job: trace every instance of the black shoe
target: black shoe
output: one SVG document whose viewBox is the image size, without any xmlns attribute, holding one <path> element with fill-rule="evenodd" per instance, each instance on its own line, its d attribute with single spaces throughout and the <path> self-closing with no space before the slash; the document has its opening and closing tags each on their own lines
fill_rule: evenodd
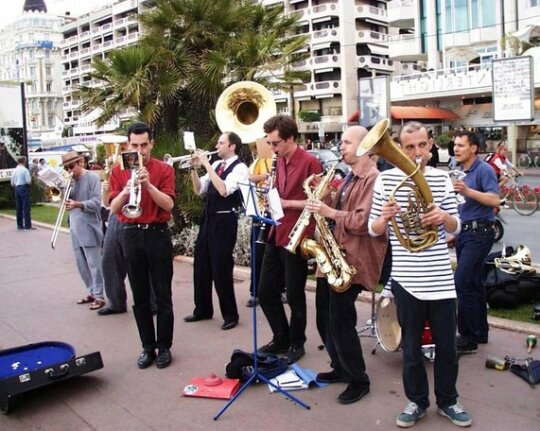
<svg viewBox="0 0 540 431">
<path fill-rule="evenodd" d="M 341 393 L 338 397 L 338 402 L 342 404 L 350 404 L 358 401 L 370 392 L 370 387 L 360 386 L 356 383 L 352 383 L 347 386 L 344 392 Z"/>
<path fill-rule="evenodd" d="M 345 382 L 345 380 L 338 374 L 333 370 L 329 372 L 321 373 L 317 374 L 316 379 L 318 382 L 331 384 Z"/>
<path fill-rule="evenodd" d="M 275 354 L 275 355 L 287 353 L 289 349 L 288 345 L 275 343 L 276 342 L 272 341 L 271 342 L 261 347 L 257 350 L 258 353 L 263 354 Z"/>
<path fill-rule="evenodd" d="M 116 310 L 106 307 L 107 308 L 103 308 L 97 311 L 97 314 L 101 316 L 105 316 L 115 314 L 119 314 L 124 313 L 127 311 L 125 310 Z"/>
<path fill-rule="evenodd" d="M 197 316 L 193 314 L 191 315 L 189 315 L 184 318 L 184 321 L 189 323 L 190 322 L 195 322 L 203 320 L 209 320 L 213 318 L 211 317 L 207 317 Z"/>
<path fill-rule="evenodd" d="M 157 368 L 164 368 L 170 365 L 172 361 L 172 356 L 169 348 L 160 348 L 159 351 L 157 358 L 156 363 Z"/>
<path fill-rule="evenodd" d="M 154 350 L 145 349 L 139 356 L 137 364 L 140 369 L 144 369 L 149 367 L 153 363 L 156 358 L 156 354 Z"/>
<path fill-rule="evenodd" d="M 485 338 L 481 338 L 478 340 L 478 344 L 487 344 L 488 342 L 488 337 L 486 336 Z"/>
<path fill-rule="evenodd" d="M 251 308 L 259 304 L 257 299 L 252 297 L 247 301 L 246 306 L 247 307 Z"/>
<path fill-rule="evenodd" d="M 477 343 L 475 343 L 465 340 L 462 336 L 458 336 L 456 343 L 457 351 L 458 354 L 472 354 L 477 352 L 478 348 L 478 347 Z"/>
<path fill-rule="evenodd" d="M 232 329 L 237 326 L 238 322 L 238 320 L 234 321 L 224 322 L 221 327 L 222 330 L 227 330 Z"/>
<path fill-rule="evenodd" d="M 289 365 L 290 365 L 296 362 L 302 357 L 304 356 L 305 352 L 304 347 L 291 346 L 290 347 L 287 353 L 287 361 Z"/>
</svg>

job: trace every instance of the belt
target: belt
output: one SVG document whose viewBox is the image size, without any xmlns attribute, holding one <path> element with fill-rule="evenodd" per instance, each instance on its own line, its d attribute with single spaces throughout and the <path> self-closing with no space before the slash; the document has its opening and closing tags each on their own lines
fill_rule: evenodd
<svg viewBox="0 0 540 431">
<path fill-rule="evenodd" d="M 474 230 L 486 228 L 491 227 L 493 227 L 494 223 L 495 222 L 489 221 L 484 221 L 472 220 L 474 221 L 464 222 L 462 225 L 461 230 L 464 231 Z"/>
<path fill-rule="evenodd" d="M 158 230 L 167 229 L 168 227 L 168 223 L 164 222 L 162 223 L 138 224 L 133 224 L 125 223 L 124 226 L 124 230 L 132 230 L 136 229 L 141 230 Z"/>
</svg>

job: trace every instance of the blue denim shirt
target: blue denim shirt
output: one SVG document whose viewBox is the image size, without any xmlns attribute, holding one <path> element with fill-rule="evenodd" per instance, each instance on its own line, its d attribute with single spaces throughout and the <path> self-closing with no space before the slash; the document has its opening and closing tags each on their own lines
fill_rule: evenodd
<svg viewBox="0 0 540 431">
<path fill-rule="evenodd" d="M 485 192 L 499 194 L 499 188 L 495 172 L 486 162 L 477 157 L 470 169 L 465 170 L 466 175 L 463 182 L 470 188 L 481 192 Z M 462 223 L 470 222 L 474 220 L 481 221 L 494 221 L 495 217 L 492 207 L 483 204 L 466 196 L 465 203 L 458 207 Z"/>
</svg>

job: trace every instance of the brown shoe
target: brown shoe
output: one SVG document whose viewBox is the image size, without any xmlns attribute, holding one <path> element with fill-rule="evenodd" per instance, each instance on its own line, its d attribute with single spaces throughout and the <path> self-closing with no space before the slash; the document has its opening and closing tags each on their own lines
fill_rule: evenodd
<svg viewBox="0 0 540 431">
<path fill-rule="evenodd" d="M 98 299 L 100 298 L 97 299 L 96 298 L 92 304 L 91 303 L 90 310 L 98 310 L 102 308 L 106 305 L 106 303 L 104 299 Z"/>
</svg>

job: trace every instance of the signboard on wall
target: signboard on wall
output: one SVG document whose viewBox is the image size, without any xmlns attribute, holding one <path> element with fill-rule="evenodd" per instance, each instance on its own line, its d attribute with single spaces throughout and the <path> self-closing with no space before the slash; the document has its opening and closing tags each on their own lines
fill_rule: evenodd
<svg viewBox="0 0 540 431">
<path fill-rule="evenodd" d="M 390 118 L 389 110 L 390 102 L 388 77 L 384 76 L 376 76 L 378 77 L 359 78 L 359 124 L 367 128 L 373 126 L 383 119 Z"/>
<path fill-rule="evenodd" d="M 493 109 L 493 117 L 494 121 L 531 121 L 534 117 L 534 103 L 533 60 L 531 56 L 516 57 L 493 60 L 492 65 Z"/>
<path fill-rule="evenodd" d="M 14 169 L 17 165 L 18 158 L 27 154 L 26 131 L 24 117 L 24 97 L 22 84 L 16 83 L 0 83 L 0 181 L 8 181 Z"/>
</svg>

